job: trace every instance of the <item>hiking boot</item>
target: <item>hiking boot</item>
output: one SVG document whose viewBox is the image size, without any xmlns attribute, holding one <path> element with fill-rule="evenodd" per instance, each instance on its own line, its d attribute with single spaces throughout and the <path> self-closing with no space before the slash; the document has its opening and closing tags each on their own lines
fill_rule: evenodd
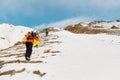
<svg viewBox="0 0 120 80">
<path fill-rule="evenodd" d="M 25 57 L 27 61 L 30 61 L 30 58 L 29 57 Z"/>
</svg>

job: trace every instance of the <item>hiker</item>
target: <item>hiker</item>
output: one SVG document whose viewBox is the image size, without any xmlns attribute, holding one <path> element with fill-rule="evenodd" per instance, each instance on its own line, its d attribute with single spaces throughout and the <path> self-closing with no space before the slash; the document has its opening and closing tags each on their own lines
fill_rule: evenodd
<svg viewBox="0 0 120 80">
<path fill-rule="evenodd" d="M 45 31 L 46 34 L 46 38 L 48 35 L 48 29 L 46 29 L 46 33 Z"/>
<path fill-rule="evenodd" d="M 26 47 L 25 59 L 28 61 L 30 61 L 30 57 L 32 53 L 32 49 L 34 40 L 32 39 L 34 39 L 33 36 L 32 32 L 28 32 L 28 34 L 27 32 L 24 38 L 24 41 L 23 42 L 25 43 Z M 25 41 L 25 39 L 26 39 L 26 40 Z"/>
<path fill-rule="evenodd" d="M 37 32 L 33 32 L 34 40 L 33 46 L 36 47 L 38 47 L 39 41 L 39 39 L 40 41 L 39 36 Z"/>
</svg>

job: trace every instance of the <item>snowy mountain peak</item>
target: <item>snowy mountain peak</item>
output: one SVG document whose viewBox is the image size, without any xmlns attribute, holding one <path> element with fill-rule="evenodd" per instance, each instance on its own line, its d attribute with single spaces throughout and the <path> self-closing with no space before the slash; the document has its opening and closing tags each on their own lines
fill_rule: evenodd
<svg viewBox="0 0 120 80">
<path fill-rule="evenodd" d="M 32 29 L 23 26 L 14 26 L 14 25 L 10 25 L 10 24 L 0 24 L 0 44 L 3 44 L 0 46 L 0 49 L 4 49 L 4 48 L 7 48 L 15 44 L 16 42 L 21 41 L 22 38 L 26 32 L 32 30 Z M 3 45 L 4 44 L 4 45 Z"/>
</svg>

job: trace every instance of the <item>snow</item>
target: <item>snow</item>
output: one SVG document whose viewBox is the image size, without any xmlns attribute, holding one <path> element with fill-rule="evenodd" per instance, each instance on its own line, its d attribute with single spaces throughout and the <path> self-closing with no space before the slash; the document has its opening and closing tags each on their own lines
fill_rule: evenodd
<svg viewBox="0 0 120 80">
<path fill-rule="evenodd" d="M 113 26 L 119 27 L 120 29 L 120 22 L 119 22 L 113 21 L 115 22 L 111 22 L 107 23 L 109 22 L 104 22 L 98 23 L 95 25 L 102 26 L 105 28 L 111 28 Z"/>
<path fill-rule="evenodd" d="M 0 24 L 0 44 L 2 44 L 0 47 L 0 49 L 4 49 L 9 47 L 13 45 L 19 41 L 21 41 L 23 36 L 24 36 L 26 32 L 32 30 L 32 29 L 22 26 L 16 26 L 8 24 Z"/>
<path fill-rule="evenodd" d="M 114 79 L 119 80 L 120 68 L 119 70 L 120 64 L 120 58 L 119 49 L 120 45 L 116 45 L 116 44 L 120 44 L 115 40 L 116 38 L 120 39 L 120 37 L 117 36 L 112 36 L 103 34 L 95 35 L 81 35 L 69 34 L 65 34 L 63 31 L 64 35 L 64 37 L 62 40 L 63 43 L 66 43 L 62 45 L 61 46 L 63 54 L 59 62 L 56 63 L 59 65 L 54 68 L 58 68 L 54 70 L 57 71 L 56 74 L 57 77 L 54 79 L 50 79 L 53 80 L 82 80 L 112 80 Z"/>
<path fill-rule="evenodd" d="M 119 51 L 120 45 L 120 36 L 103 34 L 92 35 L 84 34 L 74 34 L 67 31 L 62 30 L 58 32 L 52 32 L 48 35 L 52 35 L 49 37 L 46 38 L 51 40 L 48 41 L 59 41 L 62 43 L 56 43 L 32 49 L 34 50 L 32 55 L 31 58 L 33 60 L 41 60 L 44 62 L 42 63 L 36 63 L 38 64 L 30 63 L 21 63 L 7 64 L 2 68 L 0 72 L 13 69 L 18 70 L 24 68 L 26 68 L 25 72 L 19 73 L 11 76 L 9 75 L 4 76 L 0 76 L 0 80 L 30 80 L 28 79 L 35 80 L 120 80 L 120 76 L 119 78 L 120 72 L 120 55 Z M 39 70 L 42 72 L 48 73 L 45 76 L 41 77 L 32 73 L 35 70 Z M 51 56 L 52 53 L 48 53 L 44 54 L 43 51 L 48 49 L 50 49 L 53 51 L 60 51 L 60 53 L 56 53 L 55 52 L 56 56 Z M 52 40 L 51 36 L 55 37 L 55 36 L 59 36 L 60 37 L 55 40 Z M 7 58 L 0 58 L 0 60 L 4 60 Z M 18 59 L 24 60 L 23 56 L 22 58 L 20 58 Z M 43 56 L 46 58 L 41 58 Z M 16 59 L 18 58 L 14 58 L 12 59 Z"/>
</svg>

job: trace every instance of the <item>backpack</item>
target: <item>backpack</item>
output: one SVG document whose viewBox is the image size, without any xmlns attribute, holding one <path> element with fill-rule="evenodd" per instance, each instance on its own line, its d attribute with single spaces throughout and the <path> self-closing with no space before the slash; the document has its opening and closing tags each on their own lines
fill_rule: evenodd
<svg viewBox="0 0 120 80">
<path fill-rule="evenodd" d="M 33 40 L 33 36 L 32 36 L 31 32 L 27 32 L 23 38 L 22 40 L 24 43 L 28 41 L 26 40 Z"/>
</svg>

